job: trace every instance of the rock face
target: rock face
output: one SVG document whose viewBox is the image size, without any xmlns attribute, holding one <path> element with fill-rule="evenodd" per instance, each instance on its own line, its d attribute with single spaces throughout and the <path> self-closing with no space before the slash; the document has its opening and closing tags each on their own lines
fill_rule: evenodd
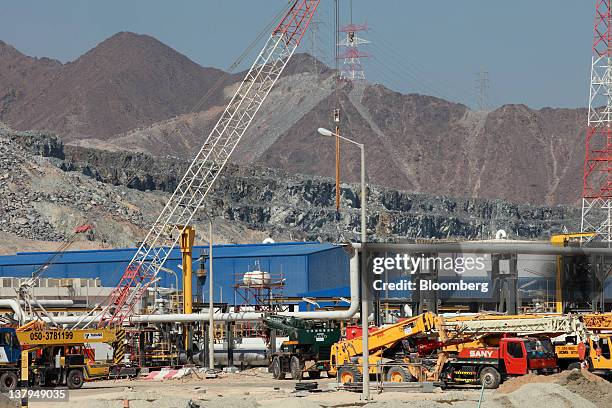
<svg viewBox="0 0 612 408">
<path fill-rule="evenodd" d="M 341 107 L 343 133 L 366 145 L 370 182 L 394 189 L 462 197 L 500 199 L 541 205 L 576 204 L 581 196 L 586 109 L 531 109 L 523 105 L 507 105 L 487 114 L 472 111 L 463 105 L 424 95 L 396 93 L 380 85 L 356 87 L 345 85 L 336 94 L 331 71 L 319 63 L 317 70 L 312 70 L 313 58 L 299 53 L 291 61 L 232 156 L 234 163 L 279 168 L 293 174 L 309 174 L 327 177 L 334 176 L 334 142 L 317 136 L 316 127 L 332 127 L 333 108 Z M 227 75 L 219 70 L 201 67 L 150 36 L 119 32 L 69 64 L 27 57 L 8 45 L 0 42 L 0 119 L 21 130 L 36 129 L 54 131 L 66 142 L 80 146 L 191 158 L 203 143 L 244 74 Z M 359 178 L 358 151 L 343 145 L 341 171 L 343 180 L 356 183 Z"/>
<path fill-rule="evenodd" d="M 259 231 L 276 239 L 343 241 L 358 239 L 360 226 L 359 185 L 346 184 L 342 185 L 342 211 L 336 215 L 334 204 L 334 181 L 328 178 L 293 175 L 281 170 L 258 167 L 229 165 L 220 177 L 204 210 L 223 222 L 227 230 L 231 226 L 239 226 L 240 230 Z M 512 203 L 501 200 L 471 199 L 457 199 L 445 196 L 431 196 L 372 186 L 368 195 L 368 231 L 370 240 L 396 241 L 415 238 L 490 238 L 497 229 L 505 229 L 511 237 L 544 238 L 566 226 L 570 230 L 576 229 L 579 218 L 578 209 L 563 206 L 543 207 Z M 79 178 L 86 189 L 90 184 L 129 193 L 139 193 L 138 198 L 133 198 L 134 212 L 123 213 L 123 207 L 108 209 L 128 217 L 126 221 L 138 225 L 141 232 L 156 216 L 167 193 L 173 191 L 188 165 L 172 157 L 158 158 L 139 153 L 135 154 L 98 150 L 64 145 L 52 136 L 24 132 L 4 137 L 14 149 L 34 155 L 47 156 L 46 160 L 64 174 Z M 244 242 L 244 234 L 240 235 L 227 236 L 229 242 Z M 12 231 L 20 231 L 17 214 L 10 223 Z M 80 203 L 78 196 L 69 196 L 61 199 Z M 207 219 L 202 215 L 195 219 L 203 224 Z M 153 197 L 154 204 L 148 204 L 150 199 L 141 197 Z M 106 197 L 95 199 L 96 205 Z M 82 206 L 94 205 L 83 201 Z"/>
</svg>

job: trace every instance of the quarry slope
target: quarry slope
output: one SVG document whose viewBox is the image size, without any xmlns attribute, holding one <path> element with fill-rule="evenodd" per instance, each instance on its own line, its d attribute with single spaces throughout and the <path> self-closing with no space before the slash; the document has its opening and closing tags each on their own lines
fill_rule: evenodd
<svg viewBox="0 0 612 408">
<path fill-rule="evenodd" d="M 505 105 L 491 112 L 474 112 L 464 105 L 425 95 L 398 93 L 375 83 L 356 88 L 344 83 L 336 94 L 332 71 L 308 55 L 296 53 L 232 157 L 234 163 L 279 168 L 293 174 L 309 174 L 327 177 L 334 176 L 334 144 L 316 135 L 316 127 L 332 127 L 332 110 L 340 105 L 342 112 L 342 133 L 366 145 L 369 182 L 400 190 L 476 198 L 496 198 L 539 205 L 576 204 L 580 197 L 586 111 L 582 109 L 532 109 L 523 105 Z M 244 74 L 227 74 L 218 69 L 202 67 L 150 36 L 123 32 L 108 38 L 72 62 L 64 64 L 51 59 L 27 57 L 6 43 L 0 43 L 0 119 L 18 130 L 38 129 L 57 133 L 65 142 L 84 147 L 191 158 L 203 142 L 233 93 Z M 342 149 L 341 177 L 348 182 L 358 182 L 359 169 L 356 150 L 347 146 Z"/>
<path fill-rule="evenodd" d="M 73 227 L 88 222 L 98 226 L 86 246 L 130 246 L 141 240 L 185 170 L 185 163 L 171 157 L 159 158 L 140 153 L 113 152 L 65 145 L 55 137 L 35 132 L 19 132 L 4 128 L 0 133 L 0 189 L 5 192 L 0 199 L 0 229 L 4 234 L 4 242 L 13 249 L 31 248 L 33 241 L 60 241 L 69 238 Z M 334 182 L 328 178 L 289 174 L 285 171 L 248 165 L 241 166 L 229 165 L 220 178 L 205 207 L 194 220 L 200 235 L 198 239 L 205 241 L 206 212 L 214 218 L 217 242 L 258 242 L 269 236 L 276 240 L 322 240 L 336 242 L 359 239 L 359 205 L 358 186 L 350 184 L 342 184 L 342 210 L 336 215 L 334 204 Z M 571 230 L 577 226 L 579 216 L 577 208 L 563 206 L 545 207 L 513 203 L 500 200 L 466 199 L 410 193 L 371 185 L 369 192 L 368 232 L 371 240 L 399 241 L 417 238 L 490 238 L 498 228 L 506 229 L 512 237 L 543 238 L 566 227 Z M 31 240 L 19 243 L 20 238 Z"/>
</svg>

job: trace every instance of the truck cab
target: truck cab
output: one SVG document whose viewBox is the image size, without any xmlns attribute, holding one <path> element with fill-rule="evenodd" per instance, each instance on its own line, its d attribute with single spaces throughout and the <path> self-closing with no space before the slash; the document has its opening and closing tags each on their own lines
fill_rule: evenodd
<svg viewBox="0 0 612 408">
<path fill-rule="evenodd" d="M 568 337 L 563 340 L 555 344 L 555 351 L 559 362 L 559 366 L 563 369 L 581 368 L 584 365 L 593 373 L 608 379 L 612 379 L 612 356 L 611 352 L 612 342 L 612 335 L 607 333 L 599 333 L 589 338 L 586 343 L 580 343 L 573 337 Z"/>
<path fill-rule="evenodd" d="M 510 377 L 522 375 L 532 372 L 544 374 L 555 372 L 557 364 L 553 346 L 550 339 L 529 337 L 524 338 L 514 337 L 504 337 L 497 339 L 493 339 L 492 344 L 485 344 L 478 346 L 469 345 L 460 348 L 456 356 L 449 358 L 440 380 L 446 383 L 482 384 L 487 388 L 497 388 L 501 382 Z"/>
<path fill-rule="evenodd" d="M 21 346 L 16 335 L 16 331 L 14 328 L 6 327 L 2 327 L 0 330 L 0 365 L 13 364 L 17 363 L 19 361 L 21 352 Z"/>
</svg>

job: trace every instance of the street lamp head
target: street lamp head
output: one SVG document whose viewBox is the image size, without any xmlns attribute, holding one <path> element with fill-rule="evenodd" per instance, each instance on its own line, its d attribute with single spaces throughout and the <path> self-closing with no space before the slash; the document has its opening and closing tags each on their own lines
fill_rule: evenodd
<svg viewBox="0 0 612 408">
<path fill-rule="evenodd" d="M 325 136 L 329 137 L 334 135 L 333 132 L 327 129 L 323 128 L 318 128 L 317 132 L 323 136 Z"/>
</svg>

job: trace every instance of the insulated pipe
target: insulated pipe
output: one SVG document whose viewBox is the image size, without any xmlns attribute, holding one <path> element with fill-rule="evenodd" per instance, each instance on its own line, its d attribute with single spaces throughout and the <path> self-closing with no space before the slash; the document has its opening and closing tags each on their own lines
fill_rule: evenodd
<svg viewBox="0 0 612 408">
<path fill-rule="evenodd" d="M 501 239 L 500 242 L 489 242 L 443 243 L 393 244 L 371 243 L 367 244 L 367 249 L 373 251 L 391 251 L 411 253 L 484 253 L 507 254 L 518 253 L 522 254 L 563 255 L 588 255 L 595 254 L 612 256 L 612 248 L 558 247 L 547 243 L 517 242 L 509 242 Z M 349 309 L 344 311 L 287 312 L 280 313 L 281 315 L 301 318 L 324 319 L 345 319 L 354 317 L 358 311 L 359 299 L 359 262 L 358 253 L 361 248 L 359 243 L 352 244 L 354 251 L 350 261 L 350 286 L 351 296 Z M 193 314 L 136 315 L 128 319 L 132 323 L 190 322 L 208 321 L 209 313 Z M 224 313 L 214 314 L 215 320 L 226 321 L 256 321 L 261 319 L 263 313 L 249 312 L 242 313 Z M 80 316 L 59 316 L 54 319 L 60 324 L 76 324 L 79 320 Z M 94 321 L 100 320 L 99 315 Z"/>
<path fill-rule="evenodd" d="M 323 319 L 346 319 L 354 317 L 358 311 L 359 303 L 359 255 L 358 251 L 354 251 L 350 260 L 350 271 L 349 275 L 350 287 L 350 304 L 348 310 L 336 311 L 302 312 L 281 312 L 280 315 L 302 318 Z M 181 323 L 194 322 L 207 322 L 209 319 L 209 313 L 193 313 L 191 314 L 172 314 L 150 315 L 136 315 L 129 318 L 129 323 L 156 323 L 177 322 Z M 214 313 L 214 321 L 256 321 L 261 320 L 263 313 L 255 312 L 243 312 L 239 313 Z M 57 316 L 53 319 L 59 324 L 81 324 L 82 316 Z M 93 321 L 99 321 L 101 317 L 97 316 Z M 45 317 L 44 321 L 50 320 Z M 84 319 L 89 322 L 91 319 Z"/>
<path fill-rule="evenodd" d="M 399 244 L 371 243 L 367 244 L 367 251 L 382 251 L 412 253 L 477 253 L 500 254 L 527 254 L 550 255 L 608 255 L 612 256 L 612 248 L 576 247 L 565 247 L 557 246 L 547 243 L 536 243 L 527 241 L 515 242 L 503 240 L 499 240 L 499 242 L 485 241 L 480 241 L 449 243 L 442 243 L 438 244 L 434 243 Z M 353 245 L 357 247 L 358 243 Z"/>
<path fill-rule="evenodd" d="M 296 312 L 281 312 L 280 315 L 302 318 L 321 319 L 327 319 L 331 320 L 336 319 L 348 319 L 353 317 L 358 313 L 360 299 L 359 294 L 359 251 L 355 250 L 350 260 L 349 276 L 350 292 L 350 305 L 347 310 L 333 311 Z M 355 248 L 361 245 L 358 244 L 353 244 L 354 249 Z"/>
<path fill-rule="evenodd" d="M 33 303 L 29 303 L 33 306 L 38 305 L 40 305 L 44 307 L 56 307 L 67 306 L 71 306 L 75 305 L 73 300 L 65 299 L 40 299 L 42 300 L 37 300 Z M 20 301 L 19 301 L 21 305 L 25 305 L 27 303 L 22 300 Z"/>
<path fill-rule="evenodd" d="M 0 299 L 0 307 L 9 307 L 13 310 L 15 319 L 19 322 L 20 325 L 24 323 L 23 318 L 23 312 L 19 303 L 16 299 Z"/>
</svg>

